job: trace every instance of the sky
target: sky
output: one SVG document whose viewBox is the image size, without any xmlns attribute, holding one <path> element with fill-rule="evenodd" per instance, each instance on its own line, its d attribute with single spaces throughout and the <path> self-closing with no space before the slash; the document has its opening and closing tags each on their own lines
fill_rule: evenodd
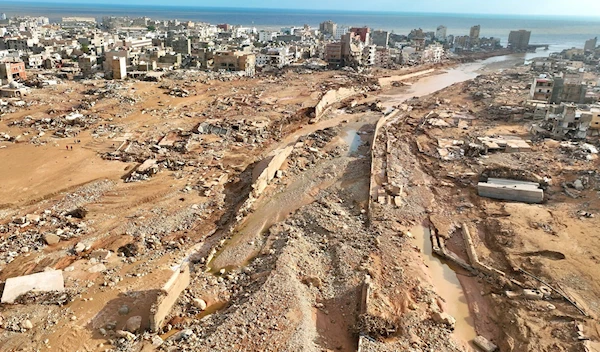
<svg viewBox="0 0 600 352">
<path fill-rule="evenodd" d="M 115 4 L 142 5 L 160 5 L 214 7 L 263 8 L 302 9 L 327 10 L 376 11 L 414 12 L 458 13 L 481 14 L 539 15 L 596 17 L 600 15 L 600 0 L 363 0 L 359 1 L 353 0 L 229 0 L 225 2 L 214 0 L 210 1 L 194 0 L 171 0 L 166 2 L 162 0 L 27 0 L 19 0 L 23 2 L 52 3 Z"/>
</svg>

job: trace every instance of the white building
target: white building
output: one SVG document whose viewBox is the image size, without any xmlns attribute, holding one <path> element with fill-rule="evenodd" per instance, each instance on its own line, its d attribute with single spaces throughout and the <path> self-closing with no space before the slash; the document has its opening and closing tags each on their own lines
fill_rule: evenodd
<svg viewBox="0 0 600 352">
<path fill-rule="evenodd" d="M 282 27 L 281 29 L 281 33 L 284 35 L 293 35 L 294 33 L 298 28 L 299 27 Z"/>
<path fill-rule="evenodd" d="M 234 29 L 234 36 L 237 38 L 242 37 L 246 37 L 249 35 L 256 34 L 257 32 L 256 28 L 254 27 L 239 27 Z"/>
<path fill-rule="evenodd" d="M 143 38 L 135 39 L 129 38 L 123 40 L 123 46 L 125 46 L 132 49 L 137 49 L 147 47 L 151 47 L 152 45 L 152 39 L 150 38 Z"/>
<path fill-rule="evenodd" d="M 112 59 L 112 69 L 113 79 L 117 80 L 121 80 L 127 78 L 126 61 L 125 57 L 121 57 L 113 56 Z"/>
<path fill-rule="evenodd" d="M 260 54 L 256 54 L 256 66 L 259 67 L 263 67 L 267 65 L 269 61 L 269 58 L 267 54 L 259 53 Z"/>
<path fill-rule="evenodd" d="M 422 62 L 425 63 L 440 63 L 444 54 L 444 50 L 442 45 L 438 43 L 437 43 L 427 46 L 424 51 L 423 49 L 422 58 Z"/>
<path fill-rule="evenodd" d="M 272 31 L 267 31 L 263 30 L 259 32 L 259 41 L 262 42 L 270 42 L 276 39 L 279 34 L 278 32 Z"/>
<path fill-rule="evenodd" d="M 414 63 L 415 59 L 415 58 L 418 54 L 415 48 L 407 46 L 408 47 L 403 47 L 400 53 L 399 59 L 400 63 L 405 65 L 407 64 Z"/>
<path fill-rule="evenodd" d="M 214 25 L 203 25 L 201 26 L 197 26 L 196 25 L 195 30 L 200 38 L 210 38 L 215 37 L 218 31 L 217 27 Z"/>
<path fill-rule="evenodd" d="M 336 28 L 334 35 L 334 39 L 336 40 L 340 40 L 342 36 L 348 33 L 349 32 L 349 28 L 348 27 L 344 27 L 340 26 Z"/>
<path fill-rule="evenodd" d="M 275 67 L 280 68 L 290 65 L 291 63 L 295 61 L 295 52 L 290 51 L 288 47 L 283 47 L 279 48 L 269 48 L 265 53 L 257 54 L 256 57 L 256 66 L 262 67 L 268 65 Z"/>
</svg>

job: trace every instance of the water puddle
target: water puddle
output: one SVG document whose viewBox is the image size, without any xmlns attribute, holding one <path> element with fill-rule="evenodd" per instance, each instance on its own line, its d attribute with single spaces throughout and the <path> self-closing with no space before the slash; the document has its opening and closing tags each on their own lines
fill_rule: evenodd
<svg viewBox="0 0 600 352">
<path fill-rule="evenodd" d="M 253 242 L 259 242 L 262 235 L 273 225 L 285 220 L 288 216 L 304 206 L 312 203 L 319 192 L 335 183 L 336 179 L 316 180 L 305 177 L 300 177 L 286 188 L 283 192 L 272 195 L 269 199 L 259 200 L 260 204 L 255 211 L 248 215 L 238 227 L 235 233 L 215 255 L 209 266 L 212 272 L 216 273 L 222 269 L 227 271 L 240 269 L 245 266 L 258 255 L 260 248 L 255 246 Z M 225 252 L 236 253 L 236 248 L 241 250 L 235 258 L 230 256 L 225 259 L 221 258 Z"/>
<path fill-rule="evenodd" d="M 349 146 L 349 154 L 352 154 L 356 152 L 361 144 L 362 144 L 361 135 L 358 134 L 356 129 L 350 129 L 345 132 L 345 133 L 343 137 L 344 142 Z"/>
<path fill-rule="evenodd" d="M 228 303 L 229 302 L 217 302 L 209 306 L 203 311 L 195 316 L 195 319 L 200 320 L 207 316 L 215 313 L 227 307 Z"/>
<path fill-rule="evenodd" d="M 470 314 L 468 304 L 461 285 L 454 270 L 442 260 L 433 254 L 431 239 L 430 238 L 431 234 L 429 229 L 423 226 L 419 226 L 411 230 L 419 247 L 424 255 L 423 258 L 437 293 L 442 297 L 445 302 L 444 310 L 456 319 L 456 325 L 454 333 L 457 337 L 466 342 L 473 348 L 471 341 L 477 336 L 474 326 L 474 321 Z"/>
</svg>

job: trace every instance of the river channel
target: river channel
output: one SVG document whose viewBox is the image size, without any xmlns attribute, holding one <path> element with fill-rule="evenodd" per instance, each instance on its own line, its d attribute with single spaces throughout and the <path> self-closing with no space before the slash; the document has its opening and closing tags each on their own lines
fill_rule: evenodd
<svg viewBox="0 0 600 352">
<path fill-rule="evenodd" d="M 258 253 L 260 247 L 254 242 L 272 225 L 282 221 L 301 207 L 312 202 L 319 190 L 331 186 L 335 180 L 327 182 L 317 182 L 309 177 L 301 177 L 287 186 L 283 191 L 274 195 L 268 200 L 260 202 L 260 206 L 244 220 L 236 230 L 234 236 L 215 257 L 211 265 L 214 272 L 222 268 L 229 270 L 242 267 Z M 420 226 L 412 230 L 417 244 L 424 254 L 424 260 L 436 291 L 445 301 L 445 310 L 457 320 L 455 334 L 459 340 L 470 342 L 476 335 L 475 329 L 466 298 L 455 272 L 441 260 L 433 256 L 428 229 Z M 502 56 L 472 63 L 462 64 L 443 72 L 420 79 L 399 93 L 378 94 L 383 105 L 389 109 L 400 104 L 413 97 L 420 97 L 428 95 L 452 85 L 472 79 L 483 73 L 509 68 L 537 56 L 548 56 L 547 52 L 540 55 L 535 54 Z M 343 128 L 341 138 L 348 145 L 350 154 L 354 154 L 362 142 L 357 132 L 363 126 L 371 126 L 376 122 L 367 118 L 353 122 Z M 293 137 L 295 139 L 319 129 L 341 124 L 348 116 L 339 116 L 318 123 L 296 133 Z M 226 251 L 239 252 L 236 260 L 228 260 L 220 255 Z M 287 143 L 292 141 L 286 138 Z"/>
</svg>

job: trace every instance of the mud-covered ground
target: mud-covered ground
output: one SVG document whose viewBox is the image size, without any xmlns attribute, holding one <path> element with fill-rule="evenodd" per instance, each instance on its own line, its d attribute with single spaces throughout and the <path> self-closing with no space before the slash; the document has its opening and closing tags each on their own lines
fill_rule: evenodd
<svg viewBox="0 0 600 352">
<path fill-rule="evenodd" d="M 522 108 L 531 76 L 523 71 L 491 73 L 515 64 L 494 62 L 483 76 L 426 96 L 433 91 L 475 77 L 480 64 L 469 64 L 379 89 L 377 78 L 345 72 L 288 71 L 281 76 L 261 76 L 251 79 L 223 79 L 188 73 L 160 82 L 82 82 L 35 90 L 27 105 L 1 117 L 0 154 L 8 167 L 1 168 L 0 280 L 53 269 L 64 270 L 66 295 L 28 295 L 17 304 L 0 306 L 0 342 L 2 350 L 177 351 L 263 350 L 268 351 L 466 351 L 473 334 L 482 335 L 507 351 L 583 351 L 582 338 L 598 339 L 593 318 L 598 314 L 594 243 L 598 204 L 597 160 L 554 141 L 536 141 L 528 153 L 475 155 L 458 151 L 480 136 L 511 134 L 530 139 Z M 461 271 L 448 271 L 462 282 L 462 296 L 447 296 L 421 240 L 410 232 L 422 225 L 447 238 L 448 249 L 467 259 L 459 228 L 464 223 L 471 229 L 481 261 L 536 290 L 541 284 L 517 269 L 524 269 L 569 296 L 588 317 L 554 293 L 539 301 L 505 293 L 521 291 L 503 280 Z M 547 180 L 547 202 L 538 206 L 478 198 L 475 183 L 485 171 L 500 175 Z M 148 332 L 150 307 L 175 266 L 186 258 L 191 261 L 192 283 L 182 294 L 160 332 Z M 272 152 L 293 145 L 291 154 L 263 193 L 247 207 L 255 175 Z M 310 124 L 311 110 L 325 91 L 343 86 L 366 91 L 335 106 L 315 124 Z M 371 151 L 377 123 L 387 116 L 387 123 L 378 131 L 372 166 Z M 459 309 L 456 323 L 445 315 L 457 304 L 471 309 Z M 75 109 L 85 116 L 73 122 L 64 118 Z M 131 329 L 127 321 L 141 316 L 141 329 Z M 148 159 L 157 163 L 144 173 L 138 167 Z M 380 203 L 376 187 L 385 188 L 387 199 Z M 378 74 L 399 75 L 407 72 L 386 72 Z M 584 188 L 575 190 L 576 179 Z"/>
</svg>

